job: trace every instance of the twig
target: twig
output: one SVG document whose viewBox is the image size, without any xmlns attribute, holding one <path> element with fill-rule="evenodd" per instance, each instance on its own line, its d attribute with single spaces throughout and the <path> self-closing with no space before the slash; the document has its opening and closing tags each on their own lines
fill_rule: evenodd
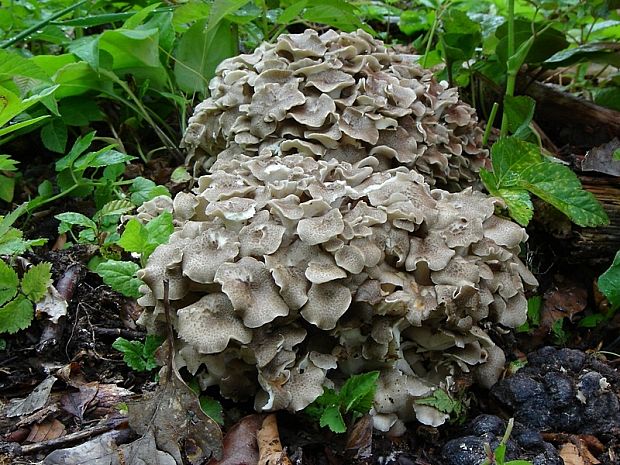
<svg viewBox="0 0 620 465">
<path fill-rule="evenodd" d="M 49 440 L 27 445 L 21 447 L 21 453 L 25 455 L 27 454 L 31 454 L 48 449 L 57 448 L 66 445 L 70 443 L 88 438 L 92 436 L 98 435 L 114 429 L 121 425 L 127 421 L 127 417 L 121 417 L 110 421 L 104 424 L 95 426 L 92 428 L 71 433 L 61 437 Z"/>
<path fill-rule="evenodd" d="M 118 336 L 123 337 L 127 339 L 134 340 L 141 339 L 145 336 L 144 332 L 119 328 L 102 328 L 95 326 L 93 329 L 94 333 L 100 336 Z"/>
</svg>

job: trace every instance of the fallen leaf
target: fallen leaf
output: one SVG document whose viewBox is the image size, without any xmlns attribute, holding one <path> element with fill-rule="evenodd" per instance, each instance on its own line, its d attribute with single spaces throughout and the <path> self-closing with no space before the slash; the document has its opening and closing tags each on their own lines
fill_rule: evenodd
<svg viewBox="0 0 620 465">
<path fill-rule="evenodd" d="M 345 449 L 348 457 L 357 460 L 363 460 L 371 457 L 372 453 L 372 443 L 373 421 L 371 415 L 364 415 L 353 425 L 348 434 Z"/>
<path fill-rule="evenodd" d="M 545 293 L 543 307 L 541 313 L 541 321 L 540 326 L 548 330 L 558 320 L 564 318 L 571 320 L 574 315 L 583 311 L 587 305 L 587 290 L 580 286 L 568 284 L 551 289 Z"/>
<path fill-rule="evenodd" d="M 55 439 L 65 435 L 65 427 L 57 418 L 52 420 L 49 420 L 42 423 L 33 425 L 31 429 L 30 433 L 26 439 L 26 441 L 33 443 Z"/>
<path fill-rule="evenodd" d="M 83 420 L 84 413 L 90 404 L 96 396 L 99 389 L 99 383 L 95 382 L 91 382 L 79 386 L 79 391 L 67 393 L 61 397 L 61 405 L 64 410 L 80 420 Z"/>
<path fill-rule="evenodd" d="M 66 315 L 68 306 L 67 302 L 59 293 L 54 286 L 49 286 L 42 300 L 36 303 L 36 315 L 46 314 L 52 323 L 57 324 L 60 318 Z"/>
<path fill-rule="evenodd" d="M 222 457 L 222 433 L 217 423 L 205 414 L 201 409 L 198 397 L 194 393 L 181 378 L 174 365 L 171 373 L 164 372 L 160 378 L 160 385 L 157 391 L 151 395 L 128 404 L 128 417 L 130 426 L 139 434 L 143 436 L 152 434 L 158 450 L 163 451 L 173 457 L 175 462 L 179 465 L 183 464 L 182 456 L 186 455 L 192 465 L 202 464 L 212 456 L 218 458 Z M 138 459 L 136 463 L 128 461 L 126 465 L 137 465 L 141 463 Z"/>
<path fill-rule="evenodd" d="M 243 418 L 229 429 L 223 440 L 223 454 L 221 460 L 212 459 L 207 465 L 253 465 L 258 463 L 259 457 L 258 447 L 256 437 L 257 431 L 261 427 L 263 419 L 262 415 L 253 414 Z"/>
<path fill-rule="evenodd" d="M 62 449 L 56 450 L 47 455 L 43 461 L 43 465 L 121 465 L 119 453 L 116 444 L 115 439 L 119 433 L 116 431 L 111 431 L 79 445 L 71 448 Z"/>
<path fill-rule="evenodd" d="M 561 446 L 559 453 L 560 457 L 564 460 L 564 465 L 597 465 L 601 463 L 589 451 L 583 442 L 579 441 L 578 445 L 571 443 L 566 443 Z"/>
<path fill-rule="evenodd" d="M 121 464 L 132 465 L 178 465 L 172 455 L 157 449 L 156 443 L 153 431 L 148 431 L 143 437 L 129 444 L 120 447 L 122 458 Z"/>
<path fill-rule="evenodd" d="M 280 440 L 276 416 L 275 414 L 269 414 L 263 421 L 261 428 L 257 432 L 256 436 L 258 445 L 259 455 L 258 465 L 293 465 L 284 451 Z"/>
<path fill-rule="evenodd" d="M 586 171 L 593 171 L 614 176 L 620 176 L 620 161 L 613 158 L 614 152 L 620 148 L 620 141 L 617 137 L 607 143 L 600 146 L 595 147 L 588 152 L 582 162 L 581 170 Z"/>
<path fill-rule="evenodd" d="M 42 408 L 46 403 L 50 395 L 52 387 L 57 378 L 53 376 L 49 376 L 40 383 L 26 398 L 22 399 L 12 400 L 6 412 L 6 417 L 13 417 L 30 414 L 31 413 Z"/>
</svg>

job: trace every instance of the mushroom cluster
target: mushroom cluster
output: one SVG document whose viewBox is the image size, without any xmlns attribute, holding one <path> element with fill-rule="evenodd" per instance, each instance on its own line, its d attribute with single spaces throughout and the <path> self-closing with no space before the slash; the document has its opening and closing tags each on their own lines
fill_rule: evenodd
<svg viewBox="0 0 620 465">
<path fill-rule="evenodd" d="M 418 66 L 417 56 L 395 53 L 363 31 L 340 33 L 331 30 L 319 35 L 314 29 L 300 34 L 283 34 L 273 44 L 264 43 L 251 54 L 240 55 L 222 62 L 209 86 L 211 96 L 196 107 L 183 141 L 188 150 L 188 162 L 205 169 L 223 151 L 234 154 L 259 154 L 266 149 L 278 155 L 299 153 L 328 160 L 335 159 L 353 164 L 373 155 L 384 169 L 404 165 L 424 175 L 427 183 L 455 190 L 466 186 L 478 179 L 476 174 L 487 161 L 485 150 L 481 149 L 482 130 L 478 127 L 474 109 L 459 100 L 457 89 L 435 79 L 431 71 Z"/>
<path fill-rule="evenodd" d="M 518 257 L 520 243 L 526 239 L 526 232 L 516 224 L 493 214 L 499 200 L 468 188 L 456 193 L 430 187 L 424 176 L 403 166 L 385 169 L 381 152 L 348 162 L 337 157 L 310 157 L 299 142 L 293 154 L 282 154 L 280 148 L 264 146 L 259 154 L 250 156 L 228 150 L 223 151 L 191 194 L 182 192 L 168 202 L 156 199 L 141 206 L 139 218 L 148 218 L 164 209 L 172 212 L 176 227 L 168 244 L 158 246 L 139 275 L 145 284 L 140 304 L 147 308 L 141 320 L 152 332 L 164 321 L 164 279 L 168 280 L 172 322 L 178 335 L 178 362 L 199 378 L 203 388 L 217 384 L 223 396 L 237 400 L 253 397 L 257 411 L 284 409 L 299 411 L 315 400 L 324 390 L 350 374 L 377 369 L 381 372 L 373 409 L 375 427 L 383 431 L 402 432 L 403 422 L 415 419 L 425 424 L 440 425 L 448 415 L 430 406 L 415 403 L 438 388 L 449 389 L 456 374 L 473 371 L 483 384 L 493 385 L 502 370 L 505 357 L 486 332 L 489 326 L 514 327 L 526 321 L 526 292 L 537 282 Z M 296 51 L 297 39 L 281 39 L 278 50 Z M 313 34 L 303 34 L 308 41 L 314 37 L 317 50 L 324 54 L 324 40 Z"/>
</svg>

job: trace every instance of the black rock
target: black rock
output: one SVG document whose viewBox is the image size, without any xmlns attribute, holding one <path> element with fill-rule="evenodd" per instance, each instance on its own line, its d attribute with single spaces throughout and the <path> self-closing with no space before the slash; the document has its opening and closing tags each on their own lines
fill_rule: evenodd
<svg viewBox="0 0 620 465">
<path fill-rule="evenodd" d="M 497 416 L 488 414 L 482 414 L 473 419 L 470 424 L 469 428 L 474 435 L 481 436 L 486 433 L 490 433 L 496 436 L 502 436 L 506 428 L 506 422 Z"/>
</svg>

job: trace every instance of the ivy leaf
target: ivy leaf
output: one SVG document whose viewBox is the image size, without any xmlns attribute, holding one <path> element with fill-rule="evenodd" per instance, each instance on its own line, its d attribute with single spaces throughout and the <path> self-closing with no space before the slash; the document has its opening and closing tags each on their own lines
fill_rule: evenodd
<svg viewBox="0 0 620 465">
<path fill-rule="evenodd" d="M 338 406 L 331 406 L 326 408 L 321 416 L 320 421 L 320 426 L 323 427 L 328 426 L 333 432 L 338 433 L 344 433 L 346 430 L 346 426 L 343 418 Z"/>
<path fill-rule="evenodd" d="M 146 362 L 142 356 L 144 347 L 143 343 L 139 341 L 130 341 L 119 336 L 112 345 L 113 348 L 123 353 L 123 360 L 130 368 L 136 371 L 146 371 Z"/>
<path fill-rule="evenodd" d="M 22 292 L 33 302 L 39 302 L 45 295 L 52 282 L 51 275 L 51 263 L 43 262 L 30 268 L 23 276 L 21 283 Z"/>
<path fill-rule="evenodd" d="M 19 283 L 19 279 L 17 273 L 7 264 L 4 261 L 0 260 L 0 305 L 4 304 L 10 300 L 16 295 Z"/>
<path fill-rule="evenodd" d="M 10 334 L 13 334 L 20 330 L 25 329 L 30 326 L 34 316 L 33 304 L 29 300 L 22 296 L 19 296 L 0 309 L 0 332 L 6 332 Z"/>
<path fill-rule="evenodd" d="M 610 303 L 613 310 L 620 308 L 620 251 L 617 252 L 612 264 L 598 279 L 598 286 L 601 292 L 603 293 Z"/>
<path fill-rule="evenodd" d="M 590 192 L 583 190 L 578 178 L 569 168 L 543 157 L 537 146 L 512 137 L 499 139 L 492 147 L 492 157 L 493 173 L 482 170 L 481 178 L 490 193 L 504 199 L 512 217 L 525 227 L 531 218 L 533 207 L 529 198 L 528 192 L 532 193 L 553 206 L 566 215 L 576 224 L 583 227 L 591 227 L 607 224 L 609 220 L 602 206 Z"/>
<path fill-rule="evenodd" d="M 358 412 L 364 414 L 368 412 L 372 406 L 372 401 L 377 387 L 376 383 L 379 376 L 379 371 L 370 372 L 351 376 L 345 383 L 339 393 L 339 397 L 344 408 L 345 413 L 352 411 Z"/>
<path fill-rule="evenodd" d="M 140 266 L 135 263 L 126 261 L 108 260 L 97 265 L 95 272 L 102 277 L 104 283 L 108 285 L 114 290 L 128 297 L 136 298 L 142 296 L 138 289 L 143 282 L 135 276 Z"/>
</svg>

